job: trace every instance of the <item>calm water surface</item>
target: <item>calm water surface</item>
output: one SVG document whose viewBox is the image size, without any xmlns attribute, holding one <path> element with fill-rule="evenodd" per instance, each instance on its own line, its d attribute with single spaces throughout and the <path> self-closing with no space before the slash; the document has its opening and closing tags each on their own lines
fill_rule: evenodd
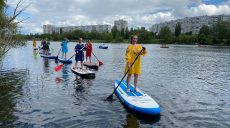
<svg viewBox="0 0 230 128">
<path fill-rule="evenodd" d="M 143 73 L 139 78 L 139 87 L 157 101 L 161 107 L 161 115 L 156 117 L 144 117 L 131 112 L 124 107 L 116 96 L 114 96 L 115 102 L 104 102 L 104 99 L 112 93 L 113 89 L 114 80 L 122 78 L 125 64 L 124 55 L 127 44 L 108 44 L 109 50 L 98 49 L 99 44 L 93 44 L 94 52 L 104 64 L 96 73 L 96 79 L 83 79 L 77 76 L 70 71 L 71 65 L 65 65 L 60 72 L 55 72 L 54 67 L 58 65 L 52 60 L 44 59 L 33 53 L 31 41 L 26 47 L 18 49 L 12 49 L 1 63 L 0 76 L 0 127 L 50 127 L 61 128 L 65 127 L 72 128 L 134 128 L 138 127 L 145 128 L 157 127 L 162 128 L 194 128 L 198 127 L 211 128 L 230 128 L 230 47 L 212 47 L 202 48 L 195 46 L 174 45 L 167 49 L 161 49 L 159 45 L 143 45 L 147 48 L 148 53 L 143 59 Z M 57 55 L 59 48 L 59 42 L 51 42 L 51 46 L 53 55 Z M 70 43 L 69 46 L 70 53 L 68 54 L 69 58 L 73 53 L 73 49 L 76 43 Z"/>
</svg>

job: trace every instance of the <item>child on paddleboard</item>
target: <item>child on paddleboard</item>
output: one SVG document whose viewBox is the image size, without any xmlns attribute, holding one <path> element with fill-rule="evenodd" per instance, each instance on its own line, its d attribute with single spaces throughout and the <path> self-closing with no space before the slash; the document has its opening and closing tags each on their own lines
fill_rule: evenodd
<svg viewBox="0 0 230 128">
<path fill-rule="evenodd" d="M 45 50 L 45 48 L 46 40 L 44 39 L 42 39 L 41 44 L 41 49 L 44 50 Z"/>
<path fill-rule="evenodd" d="M 68 45 L 67 47 L 68 41 L 68 39 L 66 38 L 62 41 L 61 45 L 62 51 L 62 59 L 64 55 L 64 59 L 66 59 L 66 55 L 68 51 Z"/>
<path fill-rule="evenodd" d="M 132 73 L 134 76 L 134 91 L 137 91 L 137 85 L 138 79 L 138 75 L 141 74 L 141 57 L 139 56 L 136 61 L 133 65 L 131 68 L 131 66 L 134 61 L 140 52 L 141 52 L 141 54 L 139 55 L 145 55 L 147 53 L 145 48 L 138 44 L 137 43 L 137 39 L 138 39 L 137 35 L 132 35 L 130 40 L 131 44 L 127 47 L 125 56 L 126 62 L 125 72 L 127 72 L 129 68 L 129 71 L 127 77 L 127 92 L 130 92 L 130 80 Z M 141 51 L 143 47 L 143 49 L 142 53 Z"/>
<path fill-rule="evenodd" d="M 49 47 L 50 43 L 49 41 L 46 41 L 44 46 L 45 54 L 47 54 L 48 56 L 50 49 Z"/>
<path fill-rule="evenodd" d="M 85 47 L 83 43 L 82 45 L 82 38 L 79 38 L 79 42 L 75 47 L 75 53 L 76 51 L 75 59 L 76 61 L 74 69 L 75 69 L 79 68 L 77 67 L 78 65 L 78 61 L 82 62 L 81 63 L 81 65 L 80 69 L 83 69 L 84 53 L 83 51 Z"/>
<path fill-rule="evenodd" d="M 33 47 L 35 50 L 36 46 L 36 39 L 34 37 L 33 42 Z"/>
<path fill-rule="evenodd" d="M 92 44 L 90 40 L 89 39 L 85 46 L 86 48 L 86 63 L 89 58 L 89 60 L 91 64 L 91 56 L 93 48 L 92 50 Z"/>
</svg>

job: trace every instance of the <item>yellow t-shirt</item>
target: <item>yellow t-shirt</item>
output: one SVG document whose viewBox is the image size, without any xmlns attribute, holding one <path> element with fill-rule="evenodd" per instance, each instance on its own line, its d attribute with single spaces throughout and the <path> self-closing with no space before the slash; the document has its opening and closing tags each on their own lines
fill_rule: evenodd
<svg viewBox="0 0 230 128">
<path fill-rule="evenodd" d="M 142 49 L 142 46 L 138 44 L 132 45 L 134 44 L 132 44 L 128 46 L 126 50 L 126 56 L 125 54 L 126 62 L 125 72 L 127 72 L 128 68 L 128 63 L 129 63 L 131 67 L 131 65 L 134 61 L 136 57 L 137 57 L 139 53 Z M 135 63 L 133 65 L 128 73 L 129 74 L 141 74 L 141 56 L 139 56 Z M 143 55 L 147 54 L 146 50 L 143 50 L 141 54 L 139 55 Z"/>
</svg>

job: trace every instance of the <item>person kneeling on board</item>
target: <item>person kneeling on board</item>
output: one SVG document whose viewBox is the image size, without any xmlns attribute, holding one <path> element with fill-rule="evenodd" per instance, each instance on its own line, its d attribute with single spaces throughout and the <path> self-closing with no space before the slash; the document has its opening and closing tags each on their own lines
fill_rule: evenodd
<svg viewBox="0 0 230 128">
<path fill-rule="evenodd" d="M 78 65 L 78 61 L 82 62 L 81 63 L 81 65 L 80 69 L 83 69 L 84 53 L 83 50 L 85 46 L 84 45 L 83 43 L 82 45 L 82 38 L 79 38 L 79 42 L 75 47 L 75 53 L 76 51 L 75 59 L 76 61 L 74 69 L 75 69 L 79 68 L 77 67 Z"/>
<path fill-rule="evenodd" d="M 134 91 L 137 91 L 137 85 L 138 79 L 138 75 L 141 74 L 141 57 L 139 56 L 136 61 L 133 65 L 132 64 L 138 55 L 141 51 L 143 47 L 143 50 L 141 54 L 139 55 L 145 55 L 147 53 L 145 48 L 138 44 L 137 45 L 137 41 L 138 37 L 136 35 L 132 35 L 130 40 L 131 44 L 127 47 L 125 56 L 126 60 L 126 63 L 125 72 L 127 72 L 129 68 L 129 71 L 127 77 L 127 92 L 130 92 L 130 79 L 132 74 L 134 74 Z M 132 68 L 131 66 L 132 65 Z"/>
</svg>

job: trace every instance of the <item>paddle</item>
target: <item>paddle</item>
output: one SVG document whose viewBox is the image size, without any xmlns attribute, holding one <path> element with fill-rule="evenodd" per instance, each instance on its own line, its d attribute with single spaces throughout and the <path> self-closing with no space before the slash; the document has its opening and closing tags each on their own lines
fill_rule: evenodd
<svg viewBox="0 0 230 128">
<path fill-rule="evenodd" d="M 98 60 L 99 64 L 100 65 L 104 65 L 102 64 L 104 63 L 99 60 L 98 59 L 94 53 L 92 51 L 92 53 L 97 60 Z"/>
<path fill-rule="evenodd" d="M 58 60 L 58 56 L 61 50 L 61 47 L 56 57 L 55 56 L 55 60 Z"/>
<path fill-rule="evenodd" d="M 138 55 L 133 62 L 130 67 L 129 69 L 128 67 L 128 69 L 123 77 L 120 81 L 118 85 L 114 90 L 112 94 L 106 98 L 106 100 L 110 100 L 111 101 L 113 97 L 113 95 L 118 87 L 119 87 L 121 83 L 125 77 L 128 73 L 130 69 L 136 61 L 137 59 L 145 48 L 143 46 L 142 49 L 139 53 Z"/>
<path fill-rule="evenodd" d="M 103 62 L 100 61 L 93 52 L 92 50 L 92 53 L 97 60 L 98 60 L 99 64 L 99 65 L 103 65 Z M 88 46 L 87 47 L 88 49 Z"/>
<path fill-rule="evenodd" d="M 54 70 L 57 72 L 61 70 L 64 65 L 64 64 L 65 63 L 61 64 L 55 67 Z M 67 60 L 67 61 L 71 59 L 72 58 L 86 47 L 84 46 L 83 48 L 78 51 Z"/>
<path fill-rule="evenodd" d="M 61 70 L 64 65 L 64 64 L 65 63 L 61 64 L 55 67 L 54 70 L 57 72 Z M 67 61 L 69 60 L 77 54 L 75 54 L 71 56 Z"/>
</svg>

